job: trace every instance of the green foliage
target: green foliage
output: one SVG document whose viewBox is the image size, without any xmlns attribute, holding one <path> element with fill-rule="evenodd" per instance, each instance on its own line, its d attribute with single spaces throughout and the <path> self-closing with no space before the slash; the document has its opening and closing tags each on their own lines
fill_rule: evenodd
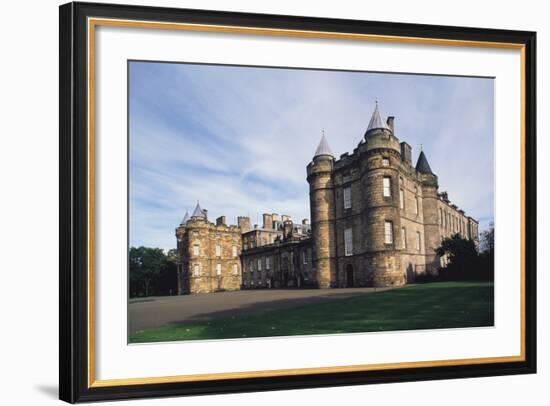
<svg viewBox="0 0 550 406">
<path fill-rule="evenodd" d="M 176 267 L 177 253 L 174 249 L 169 251 L 167 256 L 161 248 L 152 248 L 140 246 L 140 247 L 131 247 L 129 251 L 130 294 L 130 297 L 149 296 L 153 295 L 157 296 L 175 294 L 177 293 L 177 265 Z"/>
<path fill-rule="evenodd" d="M 452 236 L 443 240 L 440 246 L 436 250 L 437 255 L 441 256 L 446 256 L 448 263 L 446 267 L 440 269 L 439 275 L 428 277 L 426 281 L 439 280 L 494 280 L 494 228 L 492 227 L 481 235 L 481 246 L 483 250 L 480 254 L 473 240 L 462 238 L 458 233 Z"/>
</svg>

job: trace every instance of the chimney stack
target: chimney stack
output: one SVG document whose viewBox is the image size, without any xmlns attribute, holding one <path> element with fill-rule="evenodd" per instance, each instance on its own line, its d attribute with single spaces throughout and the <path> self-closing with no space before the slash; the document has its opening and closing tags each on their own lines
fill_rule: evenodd
<svg viewBox="0 0 550 406">
<path fill-rule="evenodd" d="M 263 216 L 263 228 L 268 230 L 272 230 L 273 228 L 273 218 L 271 214 L 264 213 Z"/>
<path fill-rule="evenodd" d="M 248 231 L 251 229 L 250 224 L 250 217 L 240 216 L 238 217 L 237 218 L 237 223 L 239 228 L 241 228 L 241 232 L 243 233 Z"/>
<path fill-rule="evenodd" d="M 201 210 L 204 212 L 205 218 L 206 223 L 208 220 L 208 210 L 206 209 Z"/>
<path fill-rule="evenodd" d="M 225 216 L 221 216 L 216 219 L 216 225 L 226 225 L 226 218 Z"/>
<path fill-rule="evenodd" d="M 410 166 L 412 166 L 412 150 L 411 146 L 407 143 L 406 142 L 402 142 L 400 143 L 401 151 L 401 160 L 405 163 Z"/>
<path fill-rule="evenodd" d="M 290 220 L 290 216 L 288 215 L 284 215 L 284 213 L 281 217 L 283 223 Z"/>
<path fill-rule="evenodd" d="M 287 219 L 284 223 L 283 236 L 284 240 L 290 239 L 292 236 L 293 229 L 293 225 L 292 221 L 288 220 Z"/>
<path fill-rule="evenodd" d="M 395 118 L 394 116 L 390 116 L 387 118 L 387 122 L 388 126 L 394 135 L 395 135 L 394 130 L 394 122 Z"/>
</svg>

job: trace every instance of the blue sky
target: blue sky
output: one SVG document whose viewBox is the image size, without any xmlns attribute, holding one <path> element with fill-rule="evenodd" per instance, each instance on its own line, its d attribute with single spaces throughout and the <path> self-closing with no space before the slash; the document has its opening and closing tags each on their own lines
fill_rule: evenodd
<svg viewBox="0 0 550 406">
<path fill-rule="evenodd" d="M 261 224 L 262 212 L 288 214 L 297 221 L 309 217 L 309 200 L 306 168 L 319 142 L 323 128 L 335 156 L 353 150 L 362 139 L 377 98 L 382 116 L 395 115 L 395 135 L 412 146 L 414 164 L 422 146 L 432 169 L 439 177 L 440 191 L 448 191 L 450 200 L 480 221 L 481 229 L 486 228 L 494 217 L 494 94 L 493 79 L 356 72 L 346 72 L 139 62 L 130 62 L 129 94 L 130 160 L 130 246 L 142 245 L 169 249 L 175 247 L 174 231 L 187 210 L 192 211 L 197 201 L 208 210 L 210 220 L 225 214 L 229 223 L 235 224 L 237 215 L 249 215 L 253 224 Z"/>
</svg>

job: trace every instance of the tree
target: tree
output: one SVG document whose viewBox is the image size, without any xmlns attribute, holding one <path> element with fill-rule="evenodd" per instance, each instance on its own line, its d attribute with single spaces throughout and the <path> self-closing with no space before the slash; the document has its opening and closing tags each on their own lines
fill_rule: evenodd
<svg viewBox="0 0 550 406">
<path fill-rule="evenodd" d="M 454 234 L 449 238 L 445 238 L 436 250 L 437 255 L 448 257 L 448 264 L 446 268 L 442 270 L 443 278 L 448 279 L 478 279 L 479 261 L 479 255 L 475 244 L 472 240 L 463 238 L 458 234 Z"/>
<path fill-rule="evenodd" d="M 480 243 L 481 247 L 480 259 L 481 263 L 480 267 L 480 271 L 485 279 L 494 280 L 494 226 L 492 222 L 489 229 L 481 233 L 481 239 Z"/>
<path fill-rule="evenodd" d="M 495 224 L 491 223 L 488 230 L 483 231 L 481 234 L 481 248 L 482 252 L 494 252 L 494 225 Z"/>
<path fill-rule="evenodd" d="M 131 292 L 143 291 L 145 296 L 149 296 L 151 293 L 152 284 L 159 275 L 166 258 L 163 250 L 159 248 L 150 248 L 141 246 L 137 248 L 131 246 L 129 253 L 129 260 Z"/>
<path fill-rule="evenodd" d="M 155 288 L 156 292 L 155 291 L 156 295 L 168 295 L 177 294 L 178 279 L 177 272 L 177 264 L 178 258 L 176 249 L 170 249 L 165 256 L 160 272 L 158 276 Z"/>
</svg>

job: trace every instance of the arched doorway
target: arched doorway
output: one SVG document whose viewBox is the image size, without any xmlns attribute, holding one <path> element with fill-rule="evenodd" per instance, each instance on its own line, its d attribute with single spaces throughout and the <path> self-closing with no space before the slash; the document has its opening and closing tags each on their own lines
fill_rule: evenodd
<svg viewBox="0 0 550 406">
<path fill-rule="evenodd" d="M 354 286 L 354 277 L 353 266 L 350 264 L 349 263 L 346 267 L 346 287 L 348 287 L 349 288 Z"/>
</svg>

